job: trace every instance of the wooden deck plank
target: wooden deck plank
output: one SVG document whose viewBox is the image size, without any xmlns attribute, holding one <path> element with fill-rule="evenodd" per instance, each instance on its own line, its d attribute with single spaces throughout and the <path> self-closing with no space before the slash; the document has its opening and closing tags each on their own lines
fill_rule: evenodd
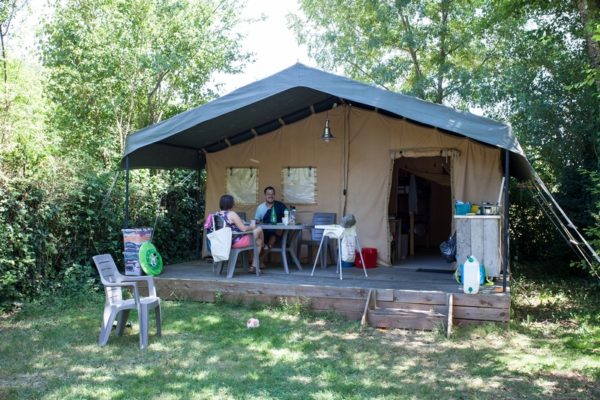
<svg viewBox="0 0 600 400">
<path fill-rule="evenodd" d="M 249 274 L 238 268 L 232 280 L 212 273 L 212 264 L 198 261 L 164 267 L 164 273 L 154 279 L 159 296 L 164 299 L 185 299 L 212 302 L 218 297 L 228 301 L 272 303 L 281 299 L 292 302 L 301 301 L 316 311 L 333 311 L 358 322 L 364 313 L 365 304 L 369 291 L 373 292 L 379 312 L 368 312 L 370 323 L 387 327 L 397 327 L 411 329 L 430 329 L 448 322 L 448 295 L 453 294 L 452 314 L 455 325 L 486 322 L 508 322 L 510 307 L 510 292 L 498 292 L 499 287 L 485 287 L 476 295 L 463 294 L 444 261 L 431 262 L 417 259 L 398 266 L 370 269 L 368 278 L 364 277 L 361 269 L 349 268 L 344 270 L 344 279 L 340 280 L 333 267 L 316 270 L 314 277 L 310 276 L 311 267 L 300 271 L 292 268 L 286 275 L 281 268 L 274 267 L 266 268 L 259 277 Z M 381 312 L 385 308 L 405 310 L 403 312 Z"/>
<path fill-rule="evenodd" d="M 491 307 L 486 308 L 476 307 L 460 307 L 454 306 L 454 317 L 458 319 L 481 320 L 491 321 L 508 322 L 509 318 L 509 314 L 508 309 L 491 308 Z"/>
</svg>

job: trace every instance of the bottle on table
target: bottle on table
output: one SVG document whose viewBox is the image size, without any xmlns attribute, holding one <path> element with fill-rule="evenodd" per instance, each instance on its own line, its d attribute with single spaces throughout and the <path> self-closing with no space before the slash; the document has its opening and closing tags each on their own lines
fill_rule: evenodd
<svg viewBox="0 0 600 400">
<path fill-rule="evenodd" d="M 274 203 L 271 209 L 271 213 L 270 220 L 271 224 L 277 224 L 277 218 L 275 205 Z"/>
<path fill-rule="evenodd" d="M 289 214 L 289 223 L 290 225 L 294 225 L 296 222 L 296 210 L 294 206 L 292 206 L 290 211 Z"/>
<path fill-rule="evenodd" d="M 287 208 L 285 208 L 283 217 L 282 222 L 284 225 L 288 225 L 289 223 L 289 212 Z"/>
</svg>

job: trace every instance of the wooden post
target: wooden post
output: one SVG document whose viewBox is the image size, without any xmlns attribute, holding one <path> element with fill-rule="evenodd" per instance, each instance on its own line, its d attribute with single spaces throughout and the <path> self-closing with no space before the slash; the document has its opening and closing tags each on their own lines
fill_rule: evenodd
<svg viewBox="0 0 600 400">
<path fill-rule="evenodd" d="M 453 294 L 451 293 L 447 293 L 447 300 L 446 298 L 447 306 L 447 310 L 446 331 L 446 338 L 450 338 L 452 332 L 453 322 Z"/>
<path fill-rule="evenodd" d="M 360 326 L 361 324 L 361 328 L 367 325 L 368 319 L 368 311 L 370 307 L 371 298 L 373 289 L 369 289 L 369 290 L 364 308 L 363 314 L 362 316 Z"/>
</svg>

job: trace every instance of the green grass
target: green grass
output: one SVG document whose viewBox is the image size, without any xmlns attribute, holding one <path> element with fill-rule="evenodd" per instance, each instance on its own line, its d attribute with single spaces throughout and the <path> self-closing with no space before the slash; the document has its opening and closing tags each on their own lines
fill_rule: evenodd
<svg viewBox="0 0 600 400">
<path fill-rule="evenodd" d="M 96 345 L 103 299 L 99 294 L 25 305 L 18 311 L 0 318 L 0 399 L 340 399 L 536 399 L 559 398 L 579 399 L 600 398 L 600 286 L 579 282 L 577 287 L 568 282 L 538 283 L 516 281 L 514 285 L 515 294 L 511 327 L 487 325 L 457 329 L 450 340 L 438 332 L 412 332 L 397 330 L 360 329 L 358 323 L 346 321 L 334 314 L 311 314 L 303 305 L 284 303 L 271 306 L 226 304 L 222 301 L 212 304 L 189 302 L 163 302 L 163 336 L 158 338 L 152 333 L 147 351 L 139 351 L 136 320 L 123 338 L 111 337 L 106 348 Z M 244 322 L 251 317 L 259 318 L 261 327 L 247 330 Z"/>
</svg>

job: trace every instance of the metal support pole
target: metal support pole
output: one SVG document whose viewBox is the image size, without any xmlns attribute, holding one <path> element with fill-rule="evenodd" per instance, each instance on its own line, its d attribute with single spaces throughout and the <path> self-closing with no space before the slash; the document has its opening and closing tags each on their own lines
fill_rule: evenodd
<svg viewBox="0 0 600 400">
<path fill-rule="evenodd" d="M 201 181 L 202 169 L 198 169 L 197 186 L 198 193 L 197 196 L 197 222 L 195 236 L 195 253 L 196 259 L 199 259 L 201 254 L 201 242 L 200 238 L 201 234 L 201 225 L 199 221 L 200 211 L 202 198 L 201 187 Z"/>
<path fill-rule="evenodd" d="M 508 150 L 504 150 L 504 199 L 503 203 L 504 215 L 504 239 L 502 242 L 503 249 L 502 254 L 503 254 L 502 261 L 503 287 L 503 292 L 506 292 L 508 268 L 509 258 L 510 260 L 509 253 L 509 200 L 510 178 L 509 164 L 510 154 Z"/>
<path fill-rule="evenodd" d="M 129 164 L 129 158 L 127 155 L 125 158 L 125 168 L 126 172 L 125 177 L 125 197 L 124 220 L 124 228 L 127 229 L 129 224 L 129 171 L 130 173 Z"/>
</svg>

